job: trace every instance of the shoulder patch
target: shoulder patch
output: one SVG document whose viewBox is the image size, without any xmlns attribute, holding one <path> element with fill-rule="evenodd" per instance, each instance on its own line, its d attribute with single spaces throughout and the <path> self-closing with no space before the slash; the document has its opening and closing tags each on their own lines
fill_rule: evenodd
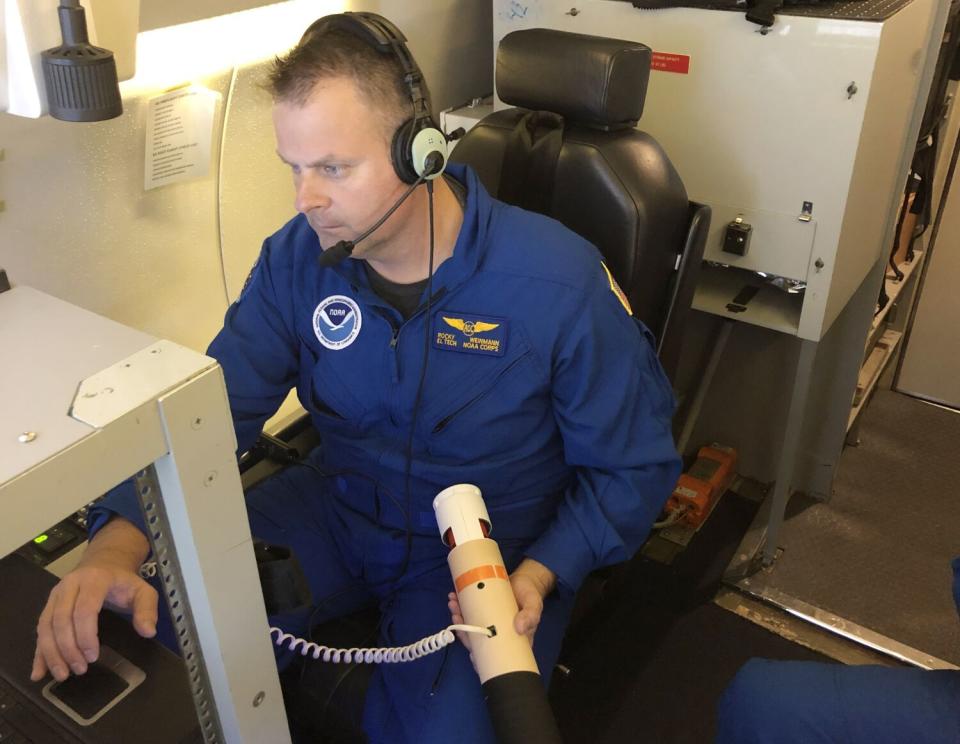
<svg viewBox="0 0 960 744">
<path fill-rule="evenodd" d="M 625 294 L 604 262 L 600 262 L 607 276 L 610 288 L 628 314 L 632 316 L 633 314 L 632 308 Z"/>
<path fill-rule="evenodd" d="M 260 265 L 262 257 L 262 251 L 258 256 L 251 268 L 235 301 L 238 304 L 243 298 L 252 280 Z"/>
</svg>

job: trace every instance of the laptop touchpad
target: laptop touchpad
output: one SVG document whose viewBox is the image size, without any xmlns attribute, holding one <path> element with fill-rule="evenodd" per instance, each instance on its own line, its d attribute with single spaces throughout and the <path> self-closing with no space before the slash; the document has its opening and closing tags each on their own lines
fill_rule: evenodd
<svg viewBox="0 0 960 744">
<path fill-rule="evenodd" d="M 146 679 L 143 671 L 106 646 L 101 646 L 99 659 L 88 666 L 88 672 L 79 676 L 71 676 L 62 682 L 51 681 L 42 690 L 42 696 L 77 723 L 83 726 L 91 725 Z"/>
</svg>

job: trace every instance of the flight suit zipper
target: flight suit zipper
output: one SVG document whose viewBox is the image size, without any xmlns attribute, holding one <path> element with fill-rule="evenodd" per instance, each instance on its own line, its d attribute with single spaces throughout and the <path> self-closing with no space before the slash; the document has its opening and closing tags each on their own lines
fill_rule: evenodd
<svg viewBox="0 0 960 744">
<path fill-rule="evenodd" d="M 490 386 L 482 391 L 451 413 L 442 418 L 433 428 L 432 433 L 437 434 L 443 431 L 450 422 L 479 400 L 487 395 L 506 374 L 525 358 L 526 353 L 524 353 L 508 365 L 495 376 Z"/>
<path fill-rule="evenodd" d="M 391 375 L 392 383 L 396 385 L 399 381 L 399 356 L 397 351 L 401 325 L 396 325 L 394 321 L 387 312 L 378 310 L 377 314 L 387 323 L 390 329 L 390 339 L 387 347 L 392 351 L 392 362 Z"/>
<path fill-rule="evenodd" d="M 427 304 L 423 302 L 409 318 L 404 319 L 400 325 L 396 325 L 394 321 L 387 312 L 379 309 L 377 313 L 390 327 L 391 336 L 388 346 L 393 351 L 392 380 L 395 386 L 400 384 L 400 360 L 398 348 L 400 334 L 404 327 L 420 315 L 425 313 Z M 446 288 L 442 288 L 432 296 L 431 305 L 435 304 L 446 292 Z M 399 418 L 399 400 L 390 418 L 395 419 Z M 426 333 L 430 334 L 430 317 L 424 319 Z"/>
</svg>

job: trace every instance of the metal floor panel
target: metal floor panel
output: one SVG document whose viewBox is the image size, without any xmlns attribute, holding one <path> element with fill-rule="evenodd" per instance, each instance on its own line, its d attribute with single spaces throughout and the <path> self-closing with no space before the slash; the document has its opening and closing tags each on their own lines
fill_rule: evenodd
<svg viewBox="0 0 960 744">
<path fill-rule="evenodd" d="M 869 630 L 876 637 L 888 637 L 901 647 L 889 650 L 900 655 L 904 647 L 952 665 L 960 665 L 960 625 L 951 592 L 950 559 L 960 553 L 960 493 L 955 485 L 958 472 L 957 443 L 960 439 L 960 414 L 881 388 L 862 417 L 859 446 L 847 448 L 840 461 L 831 502 L 820 503 L 794 495 L 779 541 L 782 552 L 773 567 L 749 577 L 749 592 L 789 598 L 841 619 L 844 626 Z"/>
</svg>

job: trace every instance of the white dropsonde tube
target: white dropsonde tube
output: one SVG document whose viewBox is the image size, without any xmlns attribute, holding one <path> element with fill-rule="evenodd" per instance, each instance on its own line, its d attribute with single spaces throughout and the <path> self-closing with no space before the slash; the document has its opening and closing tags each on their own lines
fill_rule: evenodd
<svg viewBox="0 0 960 744">
<path fill-rule="evenodd" d="M 475 635 L 471 637 L 471 649 L 495 732 L 500 744 L 559 744 L 561 740 L 528 638 L 515 632 L 514 621 L 518 608 L 498 545 L 489 537 L 492 527 L 480 490 L 471 484 L 458 484 L 441 491 L 433 501 L 441 538 L 451 550 L 448 559 L 464 623 L 489 628 L 493 632 L 490 637 Z"/>
</svg>

